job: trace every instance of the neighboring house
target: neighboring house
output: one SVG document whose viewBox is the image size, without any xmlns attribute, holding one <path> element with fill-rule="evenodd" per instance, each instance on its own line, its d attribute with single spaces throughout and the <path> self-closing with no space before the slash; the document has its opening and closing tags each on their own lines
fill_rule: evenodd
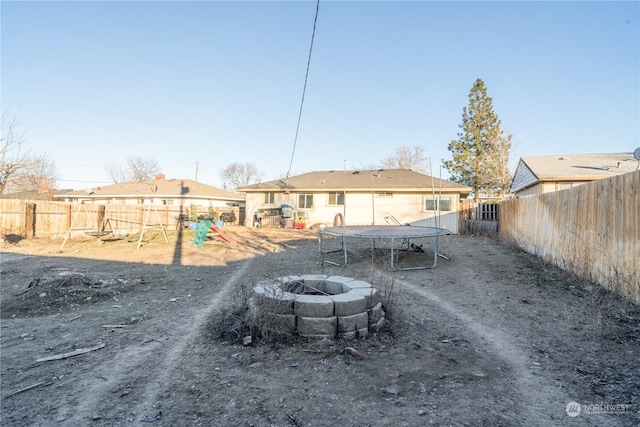
<svg viewBox="0 0 640 427">
<path fill-rule="evenodd" d="M 284 211 L 292 209 L 294 218 L 304 217 L 306 225 L 323 224 L 331 226 L 340 224 L 343 219 L 346 225 L 385 225 L 389 222 L 384 218 L 392 216 L 401 223 L 410 223 L 414 225 L 439 226 L 457 233 L 458 227 L 458 211 L 460 200 L 466 198 L 471 191 L 470 187 L 404 169 L 387 169 L 383 170 L 320 171 L 307 173 L 283 179 L 245 186 L 236 190 L 246 193 L 247 226 L 256 225 L 256 219 L 261 219 L 262 214 L 276 212 L 286 204 Z"/>
<path fill-rule="evenodd" d="M 41 183 L 37 189 L 18 191 L 12 192 L 7 194 L 3 194 L 0 198 L 7 199 L 30 200 L 45 200 L 50 201 L 55 199 L 57 194 L 65 192 L 72 191 L 71 189 L 61 190 L 55 190 L 51 189 L 47 183 Z"/>
<path fill-rule="evenodd" d="M 164 175 L 158 174 L 154 180 L 128 182 L 96 187 L 90 189 L 73 191 L 56 195 L 56 199 L 71 202 L 84 201 L 105 204 L 149 204 L 182 206 L 187 209 L 196 204 L 198 213 L 207 213 L 207 208 L 212 207 L 219 212 L 235 210 L 243 218 L 245 201 L 243 196 L 188 179 L 165 179 Z"/>
<path fill-rule="evenodd" d="M 510 192 L 518 196 L 522 196 L 547 193 L 567 189 L 588 182 L 631 172 L 638 169 L 639 163 L 634 157 L 632 153 L 606 153 L 604 154 L 581 154 L 565 155 L 533 156 L 521 157 L 515 172 Z"/>
</svg>

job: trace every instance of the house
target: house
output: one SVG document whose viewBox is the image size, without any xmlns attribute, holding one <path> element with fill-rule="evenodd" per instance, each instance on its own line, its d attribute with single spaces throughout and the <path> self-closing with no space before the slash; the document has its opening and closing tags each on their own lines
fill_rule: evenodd
<svg viewBox="0 0 640 427">
<path fill-rule="evenodd" d="M 72 189 L 55 190 L 49 187 L 48 183 L 43 182 L 39 184 L 37 189 L 20 190 L 9 193 L 3 194 L 0 198 L 7 199 L 30 200 L 54 200 L 57 193 L 73 191 Z"/>
<path fill-rule="evenodd" d="M 246 194 L 247 221 L 245 225 L 280 226 L 290 226 L 296 218 L 303 218 L 307 226 L 316 224 L 335 225 L 387 225 L 394 217 L 398 222 L 427 226 L 439 226 L 457 233 L 459 200 L 466 198 L 471 191 L 470 187 L 404 169 L 376 170 L 320 171 L 307 173 L 283 179 L 246 186 L 236 189 Z"/>
<path fill-rule="evenodd" d="M 165 179 L 164 174 L 158 174 L 154 180 L 126 182 L 57 194 L 55 199 L 70 202 L 90 202 L 104 204 L 148 204 L 182 206 L 187 210 L 206 215 L 210 206 L 219 213 L 233 211 L 239 218 L 241 224 L 244 219 L 244 196 L 188 179 Z"/>
<path fill-rule="evenodd" d="M 637 170 L 639 166 L 639 161 L 635 159 L 633 153 L 607 153 L 603 154 L 583 154 L 563 155 L 533 156 L 521 157 L 515 171 L 510 191 L 517 196 L 522 196 L 547 193 L 567 189 L 588 182 L 631 172 Z"/>
</svg>

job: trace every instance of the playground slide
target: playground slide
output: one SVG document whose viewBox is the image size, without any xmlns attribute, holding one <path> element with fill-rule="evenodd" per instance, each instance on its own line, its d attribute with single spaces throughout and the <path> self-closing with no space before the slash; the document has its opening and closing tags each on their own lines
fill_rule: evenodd
<svg viewBox="0 0 640 427">
<path fill-rule="evenodd" d="M 212 224 L 210 228 L 210 230 L 211 230 L 218 234 L 220 238 L 229 243 L 234 244 L 236 243 L 236 241 L 222 232 L 222 230 L 214 224 Z"/>
</svg>

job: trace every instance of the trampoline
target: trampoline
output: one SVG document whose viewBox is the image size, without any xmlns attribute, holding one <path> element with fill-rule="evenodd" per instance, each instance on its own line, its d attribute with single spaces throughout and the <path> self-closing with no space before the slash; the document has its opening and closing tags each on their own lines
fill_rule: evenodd
<svg viewBox="0 0 640 427">
<path fill-rule="evenodd" d="M 395 249 L 395 241 L 402 238 L 403 246 L 406 242 L 408 251 L 410 244 L 410 239 L 423 238 L 433 238 L 434 259 L 432 266 L 424 266 L 404 268 L 399 270 L 431 269 L 436 267 L 438 256 L 448 260 L 449 258 L 439 253 L 439 237 L 453 234 L 450 230 L 442 228 L 405 225 L 373 225 L 371 226 L 344 226 L 328 227 L 318 231 L 319 241 L 319 253 L 322 263 L 339 264 L 324 259 L 324 254 L 342 251 L 344 255 L 344 266 L 348 265 L 347 244 L 347 238 L 364 239 L 389 239 L 391 243 L 390 265 L 392 270 L 394 269 L 394 255 L 396 250 L 405 250 L 403 249 Z M 325 252 L 323 250 L 323 235 L 329 235 L 341 237 L 342 243 L 342 247 L 336 250 Z"/>
</svg>

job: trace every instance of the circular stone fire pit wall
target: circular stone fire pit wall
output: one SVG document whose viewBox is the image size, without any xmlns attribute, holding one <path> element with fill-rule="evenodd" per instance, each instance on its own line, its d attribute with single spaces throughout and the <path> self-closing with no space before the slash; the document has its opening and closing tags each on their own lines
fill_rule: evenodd
<svg viewBox="0 0 640 427">
<path fill-rule="evenodd" d="M 303 337 L 331 338 L 345 338 L 366 337 L 369 333 L 378 331 L 384 324 L 384 313 L 379 297 L 379 291 L 369 283 L 351 278 L 339 276 L 313 275 L 287 276 L 260 283 L 253 288 L 258 305 L 269 326 L 273 325 L 275 329 L 292 333 L 296 332 Z"/>
</svg>

